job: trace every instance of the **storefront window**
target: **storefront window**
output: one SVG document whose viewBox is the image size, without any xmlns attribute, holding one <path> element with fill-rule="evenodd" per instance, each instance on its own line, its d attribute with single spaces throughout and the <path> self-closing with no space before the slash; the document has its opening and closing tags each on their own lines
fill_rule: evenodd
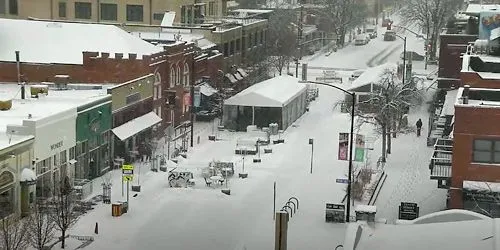
<svg viewBox="0 0 500 250">
<path fill-rule="evenodd" d="M 3 193 L 0 193 L 0 219 L 4 218 L 8 216 L 13 213 L 13 203 L 14 199 L 13 194 L 13 188 L 10 189 L 6 191 L 3 191 Z"/>
</svg>

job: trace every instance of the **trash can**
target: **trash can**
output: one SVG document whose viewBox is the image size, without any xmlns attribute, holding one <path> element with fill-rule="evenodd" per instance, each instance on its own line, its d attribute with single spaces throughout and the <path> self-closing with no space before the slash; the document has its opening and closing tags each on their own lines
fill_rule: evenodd
<svg viewBox="0 0 500 250">
<path fill-rule="evenodd" d="M 112 216 L 114 217 L 118 217 L 122 215 L 122 204 L 117 203 L 113 203 L 115 204 L 112 204 Z"/>
</svg>

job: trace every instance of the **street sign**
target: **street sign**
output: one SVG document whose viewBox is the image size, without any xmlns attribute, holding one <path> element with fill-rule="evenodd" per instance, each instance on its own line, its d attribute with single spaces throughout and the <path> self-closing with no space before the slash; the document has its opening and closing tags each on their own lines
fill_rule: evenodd
<svg viewBox="0 0 500 250">
<path fill-rule="evenodd" d="M 125 182 L 129 182 L 133 180 L 133 175 L 125 175 L 124 174 L 123 179 Z"/>
<path fill-rule="evenodd" d="M 134 174 L 134 170 L 122 170 L 122 174 L 125 175 L 133 175 Z"/>
<path fill-rule="evenodd" d="M 417 204 L 418 203 L 401 202 L 401 204 L 399 207 L 399 211 L 398 218 L 401 220 L 411 220 L 415 219 L 419 217 L 419 208 Z"/>
<path fill-rule="evenodd" d="M 348 179 L 336 179 L 336 183 L 340 183 L 347 184 L 348 183 Z"/>
<path fill-rule="evenodd" d="M 134 166 L 132 165 L 122 165 L 122 170 L 134 170 Z"/>
</svg>

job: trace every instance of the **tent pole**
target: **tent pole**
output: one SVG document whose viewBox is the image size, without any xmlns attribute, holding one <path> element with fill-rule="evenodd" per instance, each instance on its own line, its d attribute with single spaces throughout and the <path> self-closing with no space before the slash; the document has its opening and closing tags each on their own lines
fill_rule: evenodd
<svg viewBox="0 0 500 250">
<path fill-rule="evenodd" d="M 256 107 L 252 106 L 252 125 L 255 125 L 255 108 Z"/>
</svg>

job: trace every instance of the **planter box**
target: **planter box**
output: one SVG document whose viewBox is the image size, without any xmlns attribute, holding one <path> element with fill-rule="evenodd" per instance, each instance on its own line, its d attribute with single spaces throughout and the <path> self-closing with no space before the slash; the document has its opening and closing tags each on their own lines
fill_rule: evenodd
<svg viewBox="0 0 500 250">
<path fill-rule="evenodd" d="M 239 173 L 239 178 L 240 178 L 244 179 L 248 177 L 248 173 Z"/>
<path fill-rule="evenodd" d="M 165 172 L 167 172 L 167 167 L 160 167 L 160 169 L 159 167 L 160 171 Z"/>
<path fill-rule="evenodd" d="M 253 159 L 253 162 L 256 163 L 260 163 L 261 161 L 261 159 Z"/>
<path fill-rule="evenodd" d="M 216 141 L 216 136 L 214 135 L 209 135 L 208 138 L 209 141 Z"/>
<path fill-rule="evenodd" d="M 231 192 L 230 189 L 222 189 L 221 192 L 227 195 L 230 195 Z"/>
<path fill-rule="evenodd" d="M 264 152 L 265 154 L 272 153 L 272 149 L 270 148 L 266 149 L 264 149 Z"/>
<path fill-rule="evenodd" d="M 141 192 L 141 186 L 139 185 L 132 185 L 132 191 L 135 192 Z"/>
</svg>

